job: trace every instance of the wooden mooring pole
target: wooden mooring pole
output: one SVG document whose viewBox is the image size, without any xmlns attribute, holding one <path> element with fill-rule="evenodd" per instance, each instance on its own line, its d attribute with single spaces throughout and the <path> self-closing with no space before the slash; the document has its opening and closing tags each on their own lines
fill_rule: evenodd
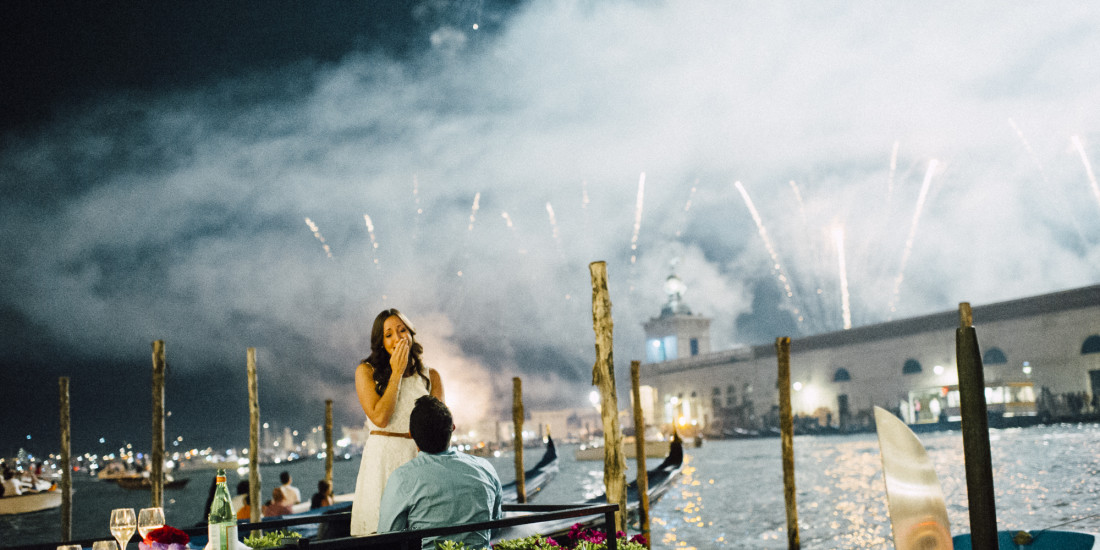
<svg viewBox="0 0 1100 550">
<path fill-rule="evenodd" d="M 250 522 L 255 523 L 259 522 L 261 518 L 261 478 L 259 469 L 260 447 L 259 443 L 260 415 L 258 396 L 258 385 L 255 348 L 249 347 L 247 351 L 247 370 L 249 401 L 250 427 L 249 438 L 249 484 Z"/>
<path fill-rule="evenodd" d="M 333 473 L 334 455 L 335 451 L 333 437 L 333 400 L 329 399 L 325 401 L 324 439 L 325 439 L 325 474 L 324 478 L 331 486 L 333 479 Z"/>
<path fill-rule="evenodd" d="M 975 329 L 972 325 L 972 311 L 969 303 L 964 302 L 959 305 L 960 325 L 956 332 L 956 354 L 958 369 L 962 436 L 964 445 L 964 455 L 972 546 L 976 548 L 997 548 L 998 542 L 993 479 L 983 367 Z"/>
<path fill-rule="evenodd" d="M 601 415 L 604 432 L 604 479 L 608 504 L 619 504 L 619 511 L 616 515 L 616 530 L 626 532 L 626 497 L 625 458 L 622 446 L 622 434 L 618 419 L 618 411 L 613 362 L 613 324 L 605 261 L 597 261 L 590 264 L 592 291 L 593 326 L 595 334 L 596 359 L 593 369 L 593 384 L 599 388 L 601 399 Z"/>
<path fill-rule="evenodd" d="M 71 541 L 72 527 L 72 490 L 71 439 L 71 425 L 69 391 L 70 378 L 66 377 L 59 377 L 60 454 L 59 461 L 61 472 L 60 488 L 62 497 L 60 525 L 62 543 Z"/>
<path fill-rule="evenodd" d="M 522 400 L 522 383 L 520 377 L 513 377 L 513 417 L 514 433 L 513 440 L 515 473 L 517 497 L 517 502 L 521 504 L 526 503 L 524 460 L 523 458 L 524 446 L 522 433 L 524 418 L 524 412 Z"/>
<path fill-rule="evenodd" d="M 152 381 L 152 420 L 151 469 L 151 507 L 163 507 L 163 495 L 165 479 L 164 465 L 165 461 L 165 412 L 164 408 L 166 363 L 165 358 L 165 347 L 163 339 L 152 342 L 152 360 L 153 364 Z"/>
<path fill-rule="evenodd" d="M 790 351 L 791 339 L 787 337 L 778 337 L 775 342 L 778 362 L 778 381 L 783 472 L 786 512 L 788 549 L 793 550 L 800 550 L 800 542 L 797 512 L 793 444 L 793 425 L 791 401 L 790 360 Z"/>
<path fill-rule="evenodd" d="M 646 547 L 651 549 L 649 511 L 650 505 L 648 493 L 648 474 L 646 462 L 645 422 L 640 393 L 640 361 L 635 360 L 631 362 L 631 373 L 636 459 L 638 493 L 640 497 L 639 516 L 640 531 L 646 540 Z"/>
</svg>

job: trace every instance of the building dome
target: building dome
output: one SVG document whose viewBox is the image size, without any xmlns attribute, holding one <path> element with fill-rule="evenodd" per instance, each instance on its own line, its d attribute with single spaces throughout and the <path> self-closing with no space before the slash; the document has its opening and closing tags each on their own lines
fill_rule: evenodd
<svg viewBox="0 0 1100 550">
<path fill-rule="evenodd" d="M 661 317 L 666 317 L 676 315 L 691 315 L 691 310 L 683 301 L 683 295 L 687 290 L 686 286 L 680 278 L 674 273 L 669 275 L 664 284 L 664 289 L 668 297 L 668 301 L 663 307 L 661 313 Z"/>
</svg>

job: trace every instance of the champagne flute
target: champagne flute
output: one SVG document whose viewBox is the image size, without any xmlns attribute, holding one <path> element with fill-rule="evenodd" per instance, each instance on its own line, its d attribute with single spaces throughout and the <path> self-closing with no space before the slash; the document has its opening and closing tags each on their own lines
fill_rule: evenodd
<svg viewBox="0 0 1100 550">
<path fill-rule="evenodd" d="M 133 508 L 121 508 L 112 510 L 111 514 L 110 527 L 111 533 L 118 542 L 120 550 L 125 550 L 126 546 L 128 542 L 135 532 L 137 525 L 135 514 Z"/>
<path fill-rule="evenodd" d="M 150 531 L 164 526 L 165 521 L 163 508 L 159 507 L 141 509 L 138 515 L 138 521 L 137 526 L 140 537 L 144 540 Z"/>
<path fill-rule="evenodd" d="M 118 550 L 118 546 L 116 542 L 112 540 L 103 540 L 99 541 L 94 541 L 92 548 L 94 550 Z"/>
</svg>

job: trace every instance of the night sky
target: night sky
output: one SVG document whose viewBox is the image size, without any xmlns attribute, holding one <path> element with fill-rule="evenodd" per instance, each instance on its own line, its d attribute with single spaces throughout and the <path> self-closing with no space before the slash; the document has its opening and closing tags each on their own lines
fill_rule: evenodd
<svg viewBox="0 0 1100 550">
<path fill-rule="evenodd" d="M 353 385 L 354 366 L 369 353 L 369 326 L 379 310 L 396 306 L 411 317 L 460 423 L 506 416 L 513 376 L 522 376 L 528 408 L 585 407 L 594 355 L 588 263 L 607 261 L 612 295 L 620 395 L 625 396 L 629 360 L 643 358 L 642 323 L 661 310 L 664 280 L 673 270 L 687 283 L 686 303 L 710 318 L 715 349 L 854 326 L 1095 284 L 1100 280 L 1100 195 L 1090 163 L 1100 161 L 1099 8 L 1074 2 L 883 5 L 875 3 L 379 2 L 240 5 L 40 2 L 11 5 L 0 24 L 3 104 L 0 140 L 0 366 L 6 398 L 0 401 L 0 455 L 57 450 L 57 377 L 70 376 L 75 451 L 110 450 L 125 442 L 148 448 L 152 340 L 167 341 L 169 434 L 189 447 L 244 445 L 248 434 L 245 348 L 257 347 L 262 415 L 273 426 L 303 429 L 322 423 L 325 399 L 334 399 L 338 426 L 363 422 Z"/>
</svg>

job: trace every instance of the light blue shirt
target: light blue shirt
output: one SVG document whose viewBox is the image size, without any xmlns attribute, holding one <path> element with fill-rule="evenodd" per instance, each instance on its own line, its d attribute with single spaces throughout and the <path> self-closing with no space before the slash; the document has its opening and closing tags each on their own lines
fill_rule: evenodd
<svg viewBox="0 0 1100 550">
<path fill-rule="evenodd" d="M 380 504 L 378 533 L 458 525 L 502 518 L 502 487 L 495 470 L 487 460 L 451 450 L 436 454 L 419 452 L 417 456 L 394 471 L 388 478 Z M 464 542 L 471 548 L 489 547 L 490 531 L 485 530 L 447 536 L 443 539 Z M 433 549 L 435 537 L 423 539 L 423 549 Z"/>
</svg>

